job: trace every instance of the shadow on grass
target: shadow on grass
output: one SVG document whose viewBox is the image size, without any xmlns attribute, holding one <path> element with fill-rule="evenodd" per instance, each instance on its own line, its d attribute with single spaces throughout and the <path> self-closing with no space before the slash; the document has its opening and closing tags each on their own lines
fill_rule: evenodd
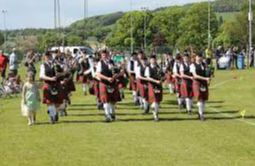
<svg viewBox="0 0 255 166">
<path fill-rule="evenodd" d="M 96 108 L 96 103 L 85 103 L 83 104 L 73 104 L 69 106 L 72 107 L 82 107 L 85 106 L 83 107 L 91 106 L 95 106 Z"/>
<path fill-rule="evenodd" d="M 57 123 L 58 124 L 78 124 L 101 123 L 107 123 L 103 120 L 64 120 Z M 167 122 L 184 121 L 199 121 L 198 117 L 197 117 L 191 116 L 193 117 L 181 118 L 175 118 L 177 117 L 171 118 L 160 118 L 159 122 Z M 151 116 L 150 118 L 136 119 L 130 119 L 132 118 L 124 119 L 118 119 L 114 122 L 112 123 L 132 122 L 147 122 L 152 121 L 153 123 L 153 119 Z M 222 117 L 206 117 L 206 120 L 204 123 L 206 123 L 206 121 L 209 121 L 229 120 L 242 119 L 241 116 L 224 117 L 220 116 Z M 35 125 L 53 125 L 48 122 L 39 122 Z M 255 119 L 255 116 L 251 115 L 252 116 L 246 116 L 245 119 Z"/>
<path fill-rule="evenodd" d="M 85 107 L 81 108 L 68 108 L 68 111 L 90 111 L 99 110 L 95 107 Z"/>
<path fill-rule="evenodd" d="M 210 104 L 217 103 L 224 103 L 226 102 L 221 100 L 219 101 L 207 101 L 206 103 Z"/>
</svg>

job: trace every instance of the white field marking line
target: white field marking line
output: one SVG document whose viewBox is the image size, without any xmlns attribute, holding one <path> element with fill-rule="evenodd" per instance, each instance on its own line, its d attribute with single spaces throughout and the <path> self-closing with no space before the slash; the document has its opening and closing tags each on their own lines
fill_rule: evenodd
<svg viewBox="0 0 255 166">
<path fill-rule="evenodd" d="M 234 117 L 227 113 L 223 113 L 220 111 L 216 109 L 209 106 L 206 107 L 213 111 L 221 114 L 226 117 L 234 118 Z M 215 88 L 222 85 L 226 84 L 226 83 L 235 80 L 233 79 L 229 79 L 231 80 L 227 80 L 220 83 L 216 84 L 210 88 Z M 241 122 L 243 122 L 250 125 L 255 126 L 255 123 L 248 121 L 247 121 L 243 119 L 234 119 Z M 243 79 L 243 77 L 240 77 L 240 79 Z"/>
</svg>

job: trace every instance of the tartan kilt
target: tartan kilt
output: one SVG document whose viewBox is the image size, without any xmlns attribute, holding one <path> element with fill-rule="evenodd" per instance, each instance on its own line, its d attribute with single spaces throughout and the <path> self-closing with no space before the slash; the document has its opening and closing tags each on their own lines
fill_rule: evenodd
<svg viewBox="0 0 255 166">
<path fill-rule="evenodd" d="M 148 95 L 149 103 L 151 103 L 155 102 L 159 103 L 161 102 L 163 98 L 163 94 L 162 87 L 161 88 L 160 93 L 155 93 L 154 89 L 155 90 L 153 83 L 152 85 L 152 83 L 148 83 L 148 93 L 149 97 Z"/>
<path fill-rule="evenodd" d="M 68 100 L 69 99 L 68 95 L 69 95 L 68 87 L 67 84 L 63 85 L 59 84 L 60 88 L 59 89 L 59 102 L 62 103 L 63 103 L 64 100 Z"/>
<path fill-rule="evenodd" d="M 83 75 L 78 75 L 77 73 L 76 80 L 78 83 L 83 83 L 84 84 L 88 83 L 89 80 L 87 76 Z"/>
<path fill-rule="evenodd" d="M 204 92 L 200 90 L 201 86 L 201 82 L 196 80 L 194 80 L 193 83 L 193 91 L 195 99 L 199 101 L 200 100 L 206 101 L 210 98 L 209 97 L 208 85 L 205 81 L 204 85 L 206 89 Z"/>
<path fill-rule="evenodd" d="M 166 73 L 166 82 L 169 84 L 173 84 L 174 82 L 174 77 L 173 79 L 172 74 Z"/>
<path fill-rule="evenodd" d="M 50 104 L 61 104 L 62 102 L 60 97 L 59 88 L 58 91 L 57 89 L 58 93 L 57 95 L 52 95 L 50 91 L 50 86 L 52 86 L 61 87 L 56 83 L 52 84 L 44 83 L 44 85 L 42 87 L 43 94 L 43 98 L 42 103 L 45 104 L 49 105 Z"/>
<path fill-rule="evenodd" d="M 112 86 L 111 84 L 111 88 L 113 88 L 113 92 L 111 93 L 110 94 L 107 90 L 107 85 L 105 83 L 101 82 L 100 81 L 99 88 L 100 98 L 101 102 L 105 103 L 114 102 L 114 103 L 117 102 L 121 101 L 121 99 L 119 91 L 117 86 L 115 85 Z"/>
<path fill-rule="evenodd" d="M 137 90 L 136 81 L 135 75 L 130 75 L 129 89 L 129 90 L 133 90 L 133 91 Z"/>
<path fill-rule="evenodd" d="M 100 98 L 99 87 L 99 81 L 95 80 L 93 80 L 93 84 L 94 94 L 98 99 Z"/>
<path fill-rule="evenodd" d="M 75 85 L 73 80 L 68 80 L 67 83 L 67 88 L 70 94 L 71 91 L 72 92 L 76 91 Z"/>
<path fill-rule="evenodd" d="M 126 88 L 127 84 L 126 78 L 122 76 L 121 75 L 118 79 L 118 88 L 121 89 Z"/>
<path fill-rule="evenodd" d="M 137 86 L 139 93 L 141 97 L 146 99 L 147 101 L 148 99 L 148 84 L 144 84 L 140 81 L 142 80 L 138 80 L 137 82 Z"/>
<path fill-rule="evenodd" d="M 181 83 L 179 82 L 183 81 L 179 78 L 175 78 L 174 81 L 175 89 L 174 89 L 176 93 L 180 93 L 181 87 Z"/>
<path fill-rule="evenodd" d="M 193 97 L 192 80 L 182 79 L 182 83 L 180 89 L 180 96 L 184 98 L 191 98 Z"/>
</svg>

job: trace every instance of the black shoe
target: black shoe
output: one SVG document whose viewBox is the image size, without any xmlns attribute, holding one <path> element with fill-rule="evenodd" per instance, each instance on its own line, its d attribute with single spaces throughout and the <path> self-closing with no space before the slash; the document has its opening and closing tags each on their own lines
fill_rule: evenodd
<svg viewBox="0 0 255 166">
<path fill-rule="evenodd" d="M 205 121 L 205 119 L 204 115 L 200 116 L 202 115 L 199 115 L 199 119 L 202 121 Z"/>
<path fill-rule="evenodd" d="M 112 119 L 107 117 L 106 116 L 105 122 L 108 123 L 112 122 Z"/>
<path fill-rule="evenodd" d="M 187 111 L 188 113 L 188 115 L 192 115 L 192 110 Z"/>
<path fill-rule="evenodd" d="M 115 115 L 111 115 L 112 122 L 113 121 L 117 120 L 116 119 L 116 116 Z"/>
</svg>

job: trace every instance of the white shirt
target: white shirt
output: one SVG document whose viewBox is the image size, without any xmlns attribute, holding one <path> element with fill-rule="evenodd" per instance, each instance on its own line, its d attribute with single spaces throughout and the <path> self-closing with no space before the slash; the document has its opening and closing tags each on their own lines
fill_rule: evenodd
<svg viewBox="0 0 255 166">
<path fill-rule="evenodd" d="M 102 71 L 102 65 L 101 61 L 99 61 L 96 68 L 96 73 L 101 73 Z M 107 62 L 106 63 L 108 64 L 108 68 L 111 70 L 113 66 Z"/>
<path fill-rule="evenodd" d="M 156 66 L 151 64 L 149 65 L 151 66 L 149 67 L 146 67 L 145 72 L 145 77 L 149 78 L 150 77 L 150 67 L 151 67 L 152 68 L 154 68 Z"/>
<path fill-rule="evenodd" d="M 178 74 L 177 65 L 181 65 L 175 62 L 173 68 L 173 72 L 174 74 Z"/>
<path fill-rule="evenodd" d="M 45 76 L 45 68 L 44 64 L 41 64 L 40 69 L 40 74 L 39 75 L 40 79 L 43 79 Z"/>
<path fill-rule="evenodd" d="M 10 70 L 14 70 L 18 69 L 18 60 L 16 55 L 14 52 L 10 55 L 9 60 L 9 68 Z"/>
<path fill-rule="evenodd" d="M 184 72 L 184 64 L 187 66 L 188 64 L 184 62 L 185 63 L 180 65 L 180 69 L 179 70 L 180 72 Z"/>
</svg>

